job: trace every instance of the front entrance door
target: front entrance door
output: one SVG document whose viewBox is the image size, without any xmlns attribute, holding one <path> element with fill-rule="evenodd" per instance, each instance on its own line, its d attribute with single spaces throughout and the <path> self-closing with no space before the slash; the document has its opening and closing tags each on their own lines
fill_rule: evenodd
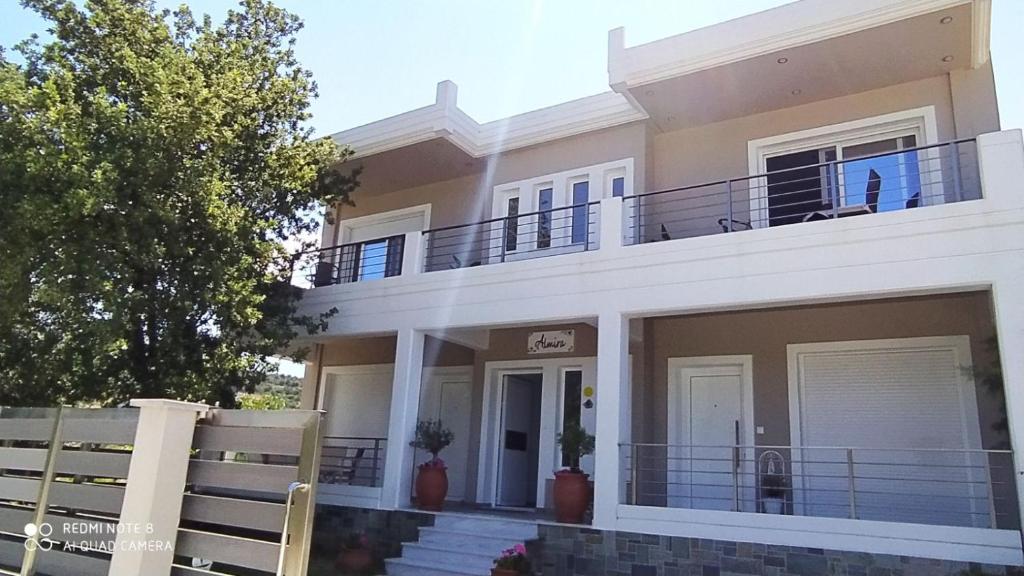
<svg viewBox="0 0 1024 576">
<path fill-rule="evenodd" d="M 747 388 L 749 370 L 744 361 L 687 358 L 669 360 L 669 368 L 674 380 L 669 399 L 669 442 L 672 446 L 668 472 L 670 506 L 687 508 L 717 510 L 736 510 L 753 509 L 752 502 L 745 506 L 743 502 L 750 497 L 745 487 L 752 484 L 748 471 L 754 469 L 747 461 L 752 450 L 745 448 L 753 443 L 750 428 Z"/>
<path fill-rule="evenodd" d="M 543 373 L 524 373 L 520 374 L 506 374 L 502 376 L 500 443 L 498 470 L 498 505 L 513 507 L 535 507 L 537 503 L 537 482 Z"/>
</svg>

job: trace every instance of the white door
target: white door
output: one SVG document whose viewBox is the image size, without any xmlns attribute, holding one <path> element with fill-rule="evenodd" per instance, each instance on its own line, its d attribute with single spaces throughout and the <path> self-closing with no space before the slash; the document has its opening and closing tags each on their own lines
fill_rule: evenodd
<svg viewBox="0 0 1024 576">
<path fill-rule="evenodd" d="M 670 370 L 675 368 L 674 384 L 670 390 L 669 433 L 671 448 L 668 464 L 668 488 L 669 506 L 676 507 L 715 510 L 742 510 L 753 507 L 752 503 L 744 503 L 751 498 L 744 488 L 751 483 L 747 473 L 750 468 L 747 452 L 743 447 L 750 437 L 744 393 L 746 379 L 744 363 L 702 365 L 684 361 L 691 359 L 674 359 L 684 364 L 670 362 Z"/>
<path fill-rule="evenodd" d="M 985 527 L 990 521 L 985 459 L 966 450 L 980 448 L 980 433 L 967 337 L 949 337 L 826 343 L 788 346 L 792 380 L 790 394 L 794 446 L 840 448 L 806 448 L 794 454 L 795 496 L 798 509 L 809 516 L 851 517 L 850 465 L 853 461 L 854 516 L 861 519 Z"/>
<path fill-rule="evenodd" d="M 452 444 L 439 455 L 446 463 L 449 482 L 448 500 L 464 500 L 468 464 L 472 384 L 472 367 L 426 369 L 424 383 L 421 392 L 419 418 L 424 419 L 440 420 L 444 426 L 452 431 L 454 436 Z M 430 454 L 423 451 L 417 451 L 416 458 L 417 464 L 429 460 Z"/>
<path fill-rule="evenodd" d="M 320 407 L 326 411 L 321 460 L 322 481 L 365 486 L 380 486 L 383 480 L 384 458 L 386 453 L 394 367 L 389 364 L 339 367 L 325 367 L 321 389 Z"/>
<path fill-rule="evenodd" d="M 521 507 L 536 506 L 537 461 L 540 426 L 540 396 L 542 381 L 542 373 L 532 374 L 507 374 L 503 376 L 501 411 L 500 443 L 498 473 L 498 504 L 502 506 Z"/>
</svg>

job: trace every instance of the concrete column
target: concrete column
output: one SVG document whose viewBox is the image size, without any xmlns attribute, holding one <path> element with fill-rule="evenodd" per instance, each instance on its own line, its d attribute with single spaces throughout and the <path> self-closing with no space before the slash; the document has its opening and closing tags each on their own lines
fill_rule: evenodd
<svg viewBox="0 0 1024 576">
<path fill-rule="evenodd" d="M 598 345 L 596 431 L 594 493 L 594 528 L 614 530 L 617 519 L 617 507 L 621 503 L 625 488 L 624 473 L 622 468 L 619 443 L 626 438 L 630 427 L 628 371 L 628 350 L 629 334 L 628 319 L 618 312 L 605 312 L 600 314 L 598 322 Z"/>
<path fill-rule="evenodd" d="M 405 234 L 404 241 L 402 264 L 402 275 L 418 274 L 423 270 L 424 244 L 424 236 L 422 232 L 410 232 Z"/>
<path fill-rule="evenodd" d="M 109 576 L 166 576 L 170 574 L 179 522 L 193 436 L 196 420 L 210 409 L 208 405 L 161 399 L 131 399 L 131 406 L 141 408 L 120 518 L 122 529 L 117 536 L 109 571 Z M 170 548 L 161 544 L 170 542 Z"/>
<path fill-rule="evenodd" d="M 412 485 L 413 461 L 414 450 L 408 445 L 413 439 L 418 418 L 419 400 L 422 376 L 423 354 L 425 336 L 423 332 L 410 329 L 398 330 L 391 405 L 381 500 L 381 508 L 393 509 L 409 505 Z"/>
<path fill-rule="evenodd" d="M 600 247 L 601 251 L 620 249 L 624 244 L 624 213 L 623 198 L 604 198 L 600 202 L 600 214 L 598 220 L 600 228 Z"/>
<path fill-rule="evenodd" d="M 1007 414 L 1008 430 L 1013 455 L 1016 486 L 1020 518 L 1024 519 L 1024 450 L 1024 263 L 1020 263 L 1014 273 L 994 284 L 992 290 L 994 312 L 1003 379 L 1003 383 Z"/>
</svg>

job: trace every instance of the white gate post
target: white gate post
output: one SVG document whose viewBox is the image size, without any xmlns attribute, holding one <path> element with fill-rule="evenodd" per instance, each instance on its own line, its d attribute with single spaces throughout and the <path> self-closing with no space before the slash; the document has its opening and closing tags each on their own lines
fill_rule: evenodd
<svg viewBox="0 0 1024 576">
<path fill-rule="evenodd" d="M 110 564 L 109 576 L 168 576 L 171 570 L 189 460 L 196 420 L 207 412 L 209 405 L 161 399 L 135 399 L 130 402 L 131 406 L 141 408 L 120 518 L 120 524 Z"/>
</svg>

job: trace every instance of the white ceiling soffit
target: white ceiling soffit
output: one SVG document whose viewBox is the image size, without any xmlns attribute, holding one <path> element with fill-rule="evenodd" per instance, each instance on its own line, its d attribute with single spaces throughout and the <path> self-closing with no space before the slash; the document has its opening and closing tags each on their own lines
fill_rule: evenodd
<svg viewBox="0 0 1024 576">
<path fill-rule="evenodd" d="M 609 83 L 617 92 L 624 92 L 633 87 L 692 73 L 778 51 L 833 38 L 964 4 L 972 4 L 972 67 L 977 67 L 987 62 L 989 51 L 989 27 L 991 0 L 803 0 L 649 43 L 626 48 L 623 27 L 609 31 Z"/>
<path fill-rule="evenodd" d="M 610 91 L 495 121 L 479 124 L 457 107 L 457 87 L 452 81 L 439 82 L 434 104 L 332 135 L 332 139 L 339 144 L 349 146 L 354 152 L 354 158 L 360 158 L 437 138 L 444 138 L 475 158 L 645 119 L 646 115 L 635 108 L 624 96 Z"/>
</svg>

